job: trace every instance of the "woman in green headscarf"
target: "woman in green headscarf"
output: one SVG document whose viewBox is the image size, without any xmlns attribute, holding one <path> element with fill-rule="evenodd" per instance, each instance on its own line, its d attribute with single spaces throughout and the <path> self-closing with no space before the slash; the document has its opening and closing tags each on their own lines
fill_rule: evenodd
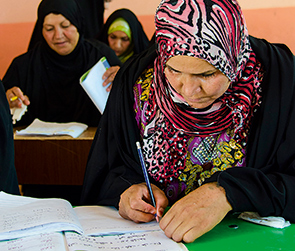
<svg viewBox="0 0 295 251">
<path fill-rule="evenodd" d="M 103 27 L 102 31 L 99 36 L 98 39 L 103 42 L 110 46 L 115 52 L 123 64 L 129 57 L 135 54 L 139 53 L 148 47 L 149 41 L 145 33 L 141 24 L 134 13 L 127 9 L 118 9 L 110 15 Z"/>
</svg>

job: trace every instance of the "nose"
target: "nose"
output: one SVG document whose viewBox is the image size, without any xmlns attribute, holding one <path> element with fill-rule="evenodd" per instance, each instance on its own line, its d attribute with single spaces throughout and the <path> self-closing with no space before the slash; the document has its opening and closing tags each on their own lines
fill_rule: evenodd
<svg viewBox="0 0 295 251">
<path fill-rule="evenodd" d="M 116 39 L 114 44 L 116 49 L 120 49 L 121 47 L 121 40 L 120 39 Z"/>
<path fill-rule="evenodd" d="M 61 28 L 57 27 L 55 30 L 55 31 L 54 35 L 56 39 L 62 38 L 63 34 L 63 30 Z"/>
<path fill-rule="evenodd" d="M 189 97 L 201 91 L 202 87 L 201 88 L 202 84 L 200 79 L 190 74 L 182 74 L 180 81 L 181 81 L 182 87 L 182 92 L 185 96 Z"/>
</svg>

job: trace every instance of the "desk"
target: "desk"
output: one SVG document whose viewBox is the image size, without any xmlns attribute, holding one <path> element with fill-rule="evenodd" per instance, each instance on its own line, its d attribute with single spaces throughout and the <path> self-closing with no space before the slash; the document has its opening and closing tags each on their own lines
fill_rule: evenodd
<svg viewBox="0 0 295 251">
<path fill-rule="evenodd" d="M 186 247 L 191 251 L 264 251 L 262 250 L 271 251 L 276 251 L 280 250 L 285 251 L 295 251 L 295 224 L 283 229 L 278 229 L 259 225 L 239 219 L 234 215 L 229 215 L 219 224 L 209 232 L 199 238 L 193 243 L 186 244 Z M 231 225 L 238 225 L 237 229 L 228 227 Z"/>
<path fill-rule="evenodd" d="M 73 138 L 69 136 L 55 136 L 51 137 L 41 136 L 24 136 L 14 135 L 15 155 L 15 165 L 18 177 L 19 184 L 63 185 L 82 185 L 88 156 L 96 130 L 94 127 L 90 127 L 77 138 Z M 18 130 L 21 128 L 17 128 L 14 130 Z"/>
</svg>

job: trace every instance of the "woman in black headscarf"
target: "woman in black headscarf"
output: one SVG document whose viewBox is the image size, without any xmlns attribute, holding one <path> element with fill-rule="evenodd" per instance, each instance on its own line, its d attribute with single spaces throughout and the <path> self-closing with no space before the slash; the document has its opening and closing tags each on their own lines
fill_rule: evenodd
<svg viewBox="0 0 295 251">
<path fill-rule="evenodd" d="M 85 38 L 92 38 L 96 37 L 99 33 L 104 22 L 104 18 L 105 2 L 109 2 L 112 0 L 79 0 L 77 1 L 81 7 L 81 11 L 83 15 L 85 24 L 85 29 L 84 34 Z M 28 50 L 33 48 L 41 39 L 42 38 L 42 34 L 40 30 L 38 30 L 38 22 L 37 22 L 33 31 L 32 37 L 31 37 L 29 45 Z"/>
<path fill-rule="evenodd" d="M 36 118 L 46 121 L 53 122 L 81 122 L 91 126 L 97 125 L 101 115 L 95 106 L 82 88 L 79 83 L 79 78 L 97 62 L 101 57 L 105 56 L 111 66 L 122 64 L 112 50 L 107 46 L 97 41 L 94 42 L 84 39 L 84 28 L 83 19 L 78 5 L 75 0 L 44 0 L 39 4 L 38 13 L 37 30 L 42 31 L 43 36 L 40 42 L 31 50 L 26 53 L 21 55 L 14 59 L 3 79 L 4 84 L 10 107 L 21 106 L 21 101 L 28 106 L 28 110 L 20 121 L 15 125 L 28 125 Z M 105 84 L 111 82 L 118 67 L 109 69 L 108 74 L 112 74 L 105 80 Z M 12 96 L 17 96 L 20 98 L 15 101 L 9 101 Z"/>
<path fill-rule="evenodd" d="M 11 117 L 8 105 L 3 86 L 0 79 L 0 191 L 4 191 L 8 193 L 19 194 L 18 182 L 15 168 L 14 163 L 14 151 L 13 130 L 11 121 Z"/>
<path fill-rule="evenodd" d="M 147 48 L 149 44 L 149 41 L 145 33 L 141 24 L 134 13 L 128 9 L 118 9 L 111 14 L 104 25 L 101 32 L 98 37 L 99 40 L 105 43 L 111 47 L 116 53 L 116 54 L 120 59 L 123 64 L 128 58 L 134 54 L 138 54 Z M 129 42 L 128 47 L 124 48 L 126 49 L 119 48 L 119 45 L 127 41 Z M 123 36 L 118 36 L 114 35 L 114 31 L 120 31 L 126 34 Z M 112 39 L 114 42 L 113 44 L 111 41 Z"/>
</svg>

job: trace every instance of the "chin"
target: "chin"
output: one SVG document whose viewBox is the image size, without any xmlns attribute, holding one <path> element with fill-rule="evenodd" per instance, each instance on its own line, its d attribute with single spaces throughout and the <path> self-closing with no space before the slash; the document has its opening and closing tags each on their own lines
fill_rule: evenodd
<svg viewBox="0 0 295 251">
<path fill-rule="evenodd" d="M 55 50 L 59 55 L 64 56 L 65 56 L 71 53 L 73 51 L 71 50 Z"/>
</svg>

